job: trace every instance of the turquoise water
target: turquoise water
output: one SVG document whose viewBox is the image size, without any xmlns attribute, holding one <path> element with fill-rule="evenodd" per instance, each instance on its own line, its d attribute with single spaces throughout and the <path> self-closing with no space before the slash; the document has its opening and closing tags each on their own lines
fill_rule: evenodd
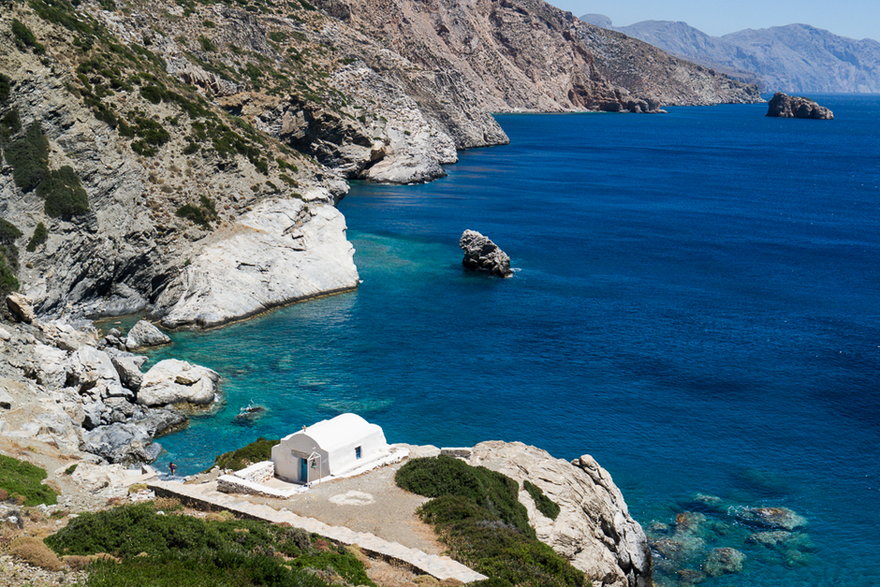
<svg viewBox="0 0 880 587">
<path fill-rule="evenodd" d="M 511 139 L 509 146 L 466 152 L 443 180 L 420 186 L 355 185 L 343 204 L 363 283 L 359 291 L 290 307 L 252 321 L 207 333 L 181 333 L 153 358 L 176 356 L 211 366 L 224 375 L 225 408 L 161 442 L 184 474 L 208 467 L 214 455 L 262 436 L 276 437 L 342 411 L 355 411 L 383 426 L 390 441 L 462 446 L 487 439 L 522 440 L 567 459 L 590 452 L 612 473 L 639 522 L 671 522 L 691 495 L 700 492 L 719 496 L 732 505 L 786 506 L 806 517 L 813 547 L 780 552 L 744 542 L 748 531 L 725 516 L 702 537 L 708 546 L 733 546 L 747 554 L 743 572 L 705 585 L 880 585 L 875 556 L 880 549 L 880 185 L 880 97 L 822 97 L 838 116 L 834 122 L 767 119 L 763 104 L 673 109 L 666 115 L 511 115 L 498 117 Z M 466 227 L 485 232 L 508 251 L 519 271 L 510 281 L 467 275 L 461 269 L 457 238 Z M 270 407 L 267 416 L 248 428 L 230 423 L 235 413 L 251 399 Z"/>
</svg>

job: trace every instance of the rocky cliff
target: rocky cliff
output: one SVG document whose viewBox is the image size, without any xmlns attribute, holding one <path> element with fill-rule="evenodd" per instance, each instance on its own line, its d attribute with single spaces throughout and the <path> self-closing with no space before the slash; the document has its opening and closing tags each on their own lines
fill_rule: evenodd
<svg viewBox="0 0 880 587">
<path fill-rule="evenodd" d="M 526 507 L 537 537 L 572 562 L 575 567 L 583 571 L 596 587 L 642 587 L 651 585 L 651 554 L 647 538 L 641 526 L 630 515 L 623 497 L 610 475 L 588 454 L 570 462 L 554 458 L 544 450 L 523 444 L 492 441 L 478 444 L 470 451 L 468 462 L 475 466 L 482 466 L 511 477 L 522 487 L 524 481 L 530 481 L 540 488 L 547 497 L 560 506 L 560 514 L 553 520 L 541 514 L 527 491 L 521 490 L 519 498 Z"/>
<path fill-rule="evenodd" d="M 268 2 L 159 4 L 137 0 L 103 1 L 34 0 L 7 2 L 0 18 L 0 151 L 0 215 L 13 226 L 1 234 L 0 282 L 7 291 L 19 283 L 43 316 L 98 316 L 144 311 L 172 326 L 213 326 L 316 295 L 354 288 L 358 282 L 344 221 L 333 205 L 346 193 L 345 177 L 405 183 L 438 178 L 460 148 L 506 143 L 507 138 L 490 114 L 494 111 L 598 109 L 617 111 L 653 111 L 661 104 L 756 100 L 754 89 L 669 56 L 649 46 L 586 24 L 538 0 L 421 3 L 401 0 L 321 0 L 317 7 L 305 2 L 280 5 Z"/>
</svg>

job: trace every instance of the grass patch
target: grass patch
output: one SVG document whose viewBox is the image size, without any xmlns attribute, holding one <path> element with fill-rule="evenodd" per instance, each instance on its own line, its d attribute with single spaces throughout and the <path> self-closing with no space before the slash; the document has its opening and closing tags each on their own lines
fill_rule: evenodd
<svg viewBox="0 0 880 587">
<path fill-rule="evenodd" d="M 422 519 L 433 526 L 453 557 L 489 577 L 488 586 L 579 587 L 590 584 L 583 574 L 547 545 L 536 539 L 533 529 L 529 526 L 525 509 L 517 500 L 518 484 L 508 477 L 481 467 L 473 467 L 457 459 L 442 456 L 435 458 L 414 459 L 401 467 L 396 476 L 397 484 L 405 489 L 433 498 L 418 510 Z"/>
<path fill-rule="evenodd" d="M 47 241 L 48 235 L 48 231 L 45 225 L 41 222 L 37 224 L 37 225 L 32 236 L 29 240 L 26 247 L 28 252 L 34 252 L 36 248 Z"/>
<path fill-rule="evenodd" d="M 57 493 L 51 488 L 41 483 L 48 476 L 45 470 L 32 464 L 0 454 L 0 488 L 6 491 L 12 496 L 19 496 L 25 499 L 23 505 L 32 506 L 43 504 L 51 505 L 57 502 Z"/>
<path fill-rule="evenodd" d="M 559 505 L 546 496 L 540 488 L 528 480 L 524 480 L 523 484 L 524 488 L 532 498 L 538 510 L 545 516 L 554 520 L 558 517 L 560 510 Z"/>
<path fill-rule="evenodd" d="M 373 585 L 359 560 L 343 547 L 331 545 L 322 549 L 315 545 L 311 536 L 302 530 L 282 527 L 259 521 L 202 519 L 180 514 L 157 515 L 157 506 L 147 502 L 79 516 L 63 529 L 46 539 L 46 543 L 59 554 L 88 555 L 105 552 L 121 559 L 121 563 L 98 561 L 90 566 L 89 585 L 225 585 L 296 585 L 320 587 L 330 584 L 308 568 L 327 569 L 352 584 Z"/>
<path fill-rule="evenodd" d="M 227 452 L 220 455 L 215 459 L 215 466 L 225 469 L 239 470 L 258 462 L 269 460 L 271 457 L 271 448 L 280 442 L 276 439 L 268 439 L 261 437 L 254 442 L 234 451 Z"/>
</svg>

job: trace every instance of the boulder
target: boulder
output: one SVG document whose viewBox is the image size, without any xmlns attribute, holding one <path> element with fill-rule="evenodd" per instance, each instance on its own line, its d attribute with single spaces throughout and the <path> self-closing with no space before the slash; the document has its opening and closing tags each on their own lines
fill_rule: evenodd
<svg viewBox="0 0 880 587">
<path fill-rule="evenodd" d="M 16 321 L 30 324 L 36 320 L 36 316 L 30 300 L 21 294 L 17 293 L 10 293 L 6 298 L 6 304 L 9 311 L 12 316 Z"/>
<path fill-rule="evenodd" d="M 131 392 L 123 388 L 117 371 L 107 353 L 92 346 L 84 345 L 71 354 L 69 361 L 69 370 L 66 382 L 67 386 L 76 386 L 81 394 L 88 393 L 98 398 L 115 397 L 132 397 Z"/>
<path fill-rule="evenodd" d="M 143 462 L 151 462 L 157 458 L 161 451 L 161 446 L 152 442 L 152 439 L 143 428 L 135 424 L 127 423 L 115 423 L 97 427 L 83 434 L 81 450 L 101 456 L 109 462 L 127 464 Z"/>
<path fill-rule="evenodd" d="M 746 557 L 743 553 L 733 548 L 727 547 L 712 549 L 703 565 L 703 570 L 709 577 L 718 577 L 727 574 L 731 574 L 741 572 L 743 568 L 743 563 Z"/>
<path fill-rule="evenodd" d="M 813 119 L 832 120 L 834 117 L 833 112 L 829 109 L 820 105 L 814 101 L 803 97 L 793 97 L 780 92 L 775 94 L 769 102 L 767 116 L 772 117 Z"/>
<path fill-rule="evenodd" d="M 171 339 L 163 333 L 155 326 L 149 322 L 144 320 L 139 320 L 129 331 L 125 340 L 125 345 L 128 350 L 164 345 L 171 342 Z"/>
<path fill-rule="evenodd" d="M 771 529 L 777 529 L 790 531 L 807 525 L 807 520 L 802 516 L 790 509 L 782 507 L 761 507 L 757 508 L 744 508 L 736 513 L 736 518 L 742 522 L 755 526 Z"/>
<path fill-rule="evenodd" d="M 477 231 L 465 230 L 460 238 L 459 246 L 464 252 L 463 265 L 466 269 L 485 272 L 504 278 L 513 277 L 513 272 L 510 267 L 510 257 L 491 240 Z"/>
<path fill-rule="evenodd" d="M 186 403 L 202 405 L 210 404 L 214 401 L 220 375 L 210 369 L 174 359 L 166 359 L 156 364 L 143 375 L 141 385 L 137 395 L 137 403 L 149 406 L 159 406 L 177 403 Z"/>
<path fill-rule="evenodd" d="M 120 355 L 111 357 L 111 361 L 123 385 L 134 391 L 139 391 L 142 382 L 143 376 L 141 368 L 147 360 L 147 357 L 134 355 Z"/>
<path fill-rule="evenodd" d="M 474 445 L 468 462 L 475 466 L 483 466 L 511 477 L 521 486 L 526 478 L 540 488 L 546 496 L 560 506 L 561 511 L 555 520 L 541 515 L 526 491 L 522 488 L 519 498 L 526 508 L 538 538 L 567 559 L 597 585 L 608 587 L 644 587 L 651 584 L 651 553 L 647 539 L 639 523 L 631 517 L 622 495 L 609 474 L 588 454 L 572 462 L 554 458 L 545 451 L 525 444 L 491 441 Z"/>
</svg>

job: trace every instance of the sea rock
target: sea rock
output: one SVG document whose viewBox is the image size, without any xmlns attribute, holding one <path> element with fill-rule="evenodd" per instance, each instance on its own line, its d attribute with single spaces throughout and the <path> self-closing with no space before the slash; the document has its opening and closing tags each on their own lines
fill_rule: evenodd
<svg viewBox="0 0 880 587">
<path fill-rule="evenodd" d="M 768 548 L 780 550 L 791 550 L 810 551 L 814 549 L 814 545 L 808 534 L 801 532 L 791 532 L 783 530 L 774 530 L 753 533 L 745 540 L 749 543 L 762 545 Z"/>
<path fill-rule="evenodd" d="M 36 320 L 34 309 L 29 299 L 19 293 L 10 293 L 6 298 L 6 304 L 9 311 L 13 318 L 19 322 L 30 324 Z"/>
<path fill-rule="evenodd" d="M 834 118 L 833 112 L 829 109 L 820 105 L 814 101 L 803 97 L 793 97 L 778 91 L 769 102 L 767 116 L 772 117 L 817 119 L 830 120 Z"/>
<path fill-rule="evenodd" d="M 143 320 L 139 320 L 129 331 L 125 340 L 125 345 L 128 350 L 133 350 L 148 347 L 159 346 L 171 342 L 171 339 L 150 322 Z"/>
<path fill-rule="evenodd" d="M 771 529 L 778 529 L 790 531 L 807 525 L 807 519 L 790 509 L 782 507 L 761 507 L 759 508 L 745 508 L 736 512 L 736 518 L 741 521 L 748 524 Z"/>
<path fill-rule="evenodd" d="M 462 264 L 469 270 L 486 272 L 504 278 L 512 277 L 513 273 L 510 267 L 510 257 L 503 251 L 489 238 L 474 230 L 465 230 L 460 238 L 459 247 L 465 252 Z"/>
<path fill-rule="evenodd" d="M 234 224 L 217 230 L 157 302 L 163 325 L 173 328 L 188 325 L 211 327 L 257 314 L 281 305 L 322 295 L 354 289 L 358 284 L 358 275 L 353 260 L 354 249 L 345 237 L 346 226 L 342 214 L 330 204 L 290 199 L 262 201 Z"/>
<path fill-rule="evenodd" d="M 571 462 L 554 458 L 545 451 L 525 444 L 490 441 L 475 445 L 467 462 L 476 466 L 483 466 L 509 476 L 520 484 L 528 478 L 562 509 L 555 521 L 540 514 L 525 490 L 521 490 L 520 500 L 526 507 L 538 537 L 584 572 L 594 585 L 609 587 L 645 587 L 651 582 L 651 554 L 647 539 L 640 525 L 630 516 L 622 495 L 608 472 L 599 466 L 591 456 L 585 455 Z"/>
<path fill-rule="evenodd" d="M 712 549 L 703 565 L 703 571 L 709 576 L 714 577 L 741 572 L 743 568 L 743 563 L 746 557 L 743 553 L 733 548 L 727 547 Z"/>
<path fill-rule="evenodd" d="M 215 371 L 183 361 L 175 359 L 166 359 L 158 363 L 148 370 L 143 376 L 140 388 L 137 394 L 137 403 L 149 406 L 159 406 L 177 403 L 188 403 L 202 405 L 210 404 L 215 398 L 219 376 Z"/>
</svg>

